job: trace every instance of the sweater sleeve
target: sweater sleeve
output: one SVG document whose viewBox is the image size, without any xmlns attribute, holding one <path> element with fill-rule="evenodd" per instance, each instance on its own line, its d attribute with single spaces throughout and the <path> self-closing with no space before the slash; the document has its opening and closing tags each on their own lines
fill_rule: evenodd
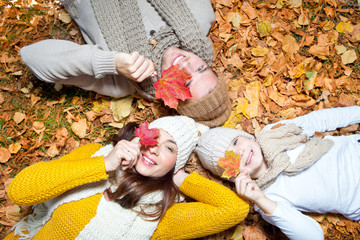
<svg viewBox="0 0 360 240">
<path fill-rule="evenodd" d="M 9 198 L 15 203 L 21 205 L 32 205 L 41 203 L 60 195 L 65 192 L 77 186 L 83 185 L 83 184 L 107 179 L 108 175 L 105 170 L 105 166 L 103 156 L 97 157 L 91 157 L 94 153 L 102 147 L 100 144 L 90 144 L 78 148 L 69 154 L 58 159 L 47 162 L 40 162 L 26 168 L 19 173 L 11 182 L 9 186 L 8 193 Z"/>
<path fill-rule="evenodd" d="M 324 234 L 322 229 L 316 221 L 310 217 L 305 215 L 293 207 L 288 204 L 280 202 L 277 202 L 277 207 L 275 211 L 272 215 L 268 215 L 264 213 L 256 207 L 255 209 L 260 212 L 263 218 L 268 222 L 280 228 L 283 233 L 290 239 L 294 240 L 311 239 L 324 239 Z"/>
<path fill-rule="evenodd" d="M 244 220 L 248 213 L 249 209 L 248 203 L 241 199 L 231 190 L 213 181 L 207 179 L 194 172 L 189 175 L 181 185 L 180 190 L 188 196 L 199 202 L 177 203 L 169 208 L 160 222 L 157 229 L 154 233 L 152 239 L 186 239 L 197 238 L 217 233 L 225 230 L 235 225 Z"/>
<path fill-rule="evenodd" d="M 322 132 L 335 130 L 337 128 L 345 127 L 353 124 L 360 123 L 360 106 L 353 106 L 351 107 L 344 107 L 324 109 L 312 112 L 308 114 L 289 120 L 284 120 L 274 124 L 270 124 L 264 127 L 264 131 L 271 129 L 271 127 L 279 123 L 285 124 L 289 124 L 293 123 L 298 126 L 302 128 L 309 137 L 313 136 L 317 132 Z"/>
</svg>

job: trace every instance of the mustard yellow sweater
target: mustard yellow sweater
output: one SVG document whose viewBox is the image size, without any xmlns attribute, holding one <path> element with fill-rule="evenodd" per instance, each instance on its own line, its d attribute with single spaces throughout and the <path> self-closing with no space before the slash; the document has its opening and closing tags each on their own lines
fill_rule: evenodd
<svg viewBox="0 0 360 240">
<path fill-rule="evenodd" d="M 196 173 L 192 173 L 185 179 L 180 188 L 186 195 L 199 202 L 177 203 L 168 209 L 153 235 L 152 239 L 186 239 L 202 237 L 220 232 L 237 224 L 247 216 L 249 208 L 248 204 L 239 198 L 235 193 L 223 186 L 201 176 Z M 81 147 L 66 155 L 56 160 L 45 162 L 40 162 L 21 171 L 12 181 L 8 190 L 8 195 L 13 202 L 20 205 L 32 205 L 41 203 L 51 199 L 77 186 L 87 183 L 107 179 L 108 175 L 105 171 L 104 161 L 103 157 L 90 157 L 103 146 L 99 144 L 90 144 Z M 61 240 L 68 239 L 74 239 L 95 215 L 102 194 L 97 194 L 87 198 L 63 204 L 54 210 L 51 218 L 41 229 L 33 239 L 57 239 Z M 12 231 L 4 240 L 18 239 Z"/>
</svg>

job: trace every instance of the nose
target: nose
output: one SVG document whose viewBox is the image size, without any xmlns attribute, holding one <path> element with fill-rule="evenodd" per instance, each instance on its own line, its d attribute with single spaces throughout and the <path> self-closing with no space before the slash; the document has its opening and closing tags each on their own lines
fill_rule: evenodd
<svg viewBox="0 0 360 240">
<path fill-rule="evenodd" d="M 157 144 L 149 147 L 149 151 L 150 153 L 155 155 L 158 156 L 159 154 L 159 147 Z"/>
</svg>

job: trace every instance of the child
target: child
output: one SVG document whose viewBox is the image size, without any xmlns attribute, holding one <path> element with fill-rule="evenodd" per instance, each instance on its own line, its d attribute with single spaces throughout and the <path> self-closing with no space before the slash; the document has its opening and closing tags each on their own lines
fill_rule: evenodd
<svg viewBox="0 0 360 240">
<path fill-rule="evenodd" d="M 315 111 L 303 116 L 290 120 L 284 120 L 276 124 L 267 125 L 261 132 L 257 138 L 239 130 L 220 127 L 212 129 L 202 136 L 196 149 L 198 155 L 203 165 L 216 175 L 221 176 L 223 171 L 218 165 L 217 160 L 225 155 L 225 150 L 232 151 L 241 156 L 240 173 L 234 180 L 239 195 L 255 203 L 255 210 L 259 212 L 266 221 L 277 226 L 291 239 L 323 239 L 324 235 L 320 226 L 315 220 L 300 212 L 339 213 L 352 220 L 360 220 L 360 135 L 314 137 L 315 132 L 331 131 L 336 129 L 360 122 L 360 106 L 353 106 Z"/>
<path fill-rule="evenodd" d="M 144 147 L 139 144 L 138 139 L 134 138 L 134 125 L 129 125 L 121 130 L 115 139 L 116 144 L 104 146 L 97 144 L 90 144 L 79 148 L 57 160 L 37 163 L 21 171 L 10 183 L 8 194 L 13 203 L 24 205 L 35 205 L 33 214 L 27 216 L 16 225 L 13 231 L 5 240 L 16 239 L 148 239 L 183 239 L 200 237 L 222 231 L 234 225 L 246 217 L 249 206 L 226 188 L 202 177 L 196 173 L 186 174 L 182 169 L 197 144 L 199 133 L 209 129 L 204 125 L 195 123 L 193 119 L 184 116 L 162 117 L 150 123 L 150 129 L 158 128 L 159 132 L 156 145 Z M 179 190 L 175 185 L 184 193 L 200 202 L 177 203 Z"/>
</svg>

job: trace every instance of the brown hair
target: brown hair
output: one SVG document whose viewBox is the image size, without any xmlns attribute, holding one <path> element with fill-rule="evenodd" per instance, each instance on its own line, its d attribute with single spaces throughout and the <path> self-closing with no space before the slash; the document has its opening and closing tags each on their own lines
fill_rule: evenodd
<svg viewBox="0 0 360 240">
<path fill-rule="evenodd" d="M 109 188 L 106 192 L 110 199 L 118 203 L 123 207 L 138 212 L 143 217 L 147 218 L 147 220 L 155 221 L 161 219 L 164 215 L 166 211 L 175 201 L 175 200 L 179 195 L 179 190 L 174 183 L 172 178 L 174 173 L 174 168 L 162 177 L 149 177 L 143 176 L 130 169 L 123 172 L 118 181 L 116 179 L 116 174 L 112 174 L 111 179 L 119 184 L 116 190 L 112 192 Z M 151 212 L 145 212 L 144 209 L 137 211 L 133 209 L 142 197 L 145 195 L 159 190 L 162 191 L 163 196 L 162 200 L 151 205 L 155 206 L 155 210 Z M 130 141 L 134 136 L 134 131 L 137 124 L 135 123 L 130 123 L 121 128 L 117 135 L 112 135 L 110 138 L 114 145 L 121 140 L 126 140 Z"/>
</svg>

